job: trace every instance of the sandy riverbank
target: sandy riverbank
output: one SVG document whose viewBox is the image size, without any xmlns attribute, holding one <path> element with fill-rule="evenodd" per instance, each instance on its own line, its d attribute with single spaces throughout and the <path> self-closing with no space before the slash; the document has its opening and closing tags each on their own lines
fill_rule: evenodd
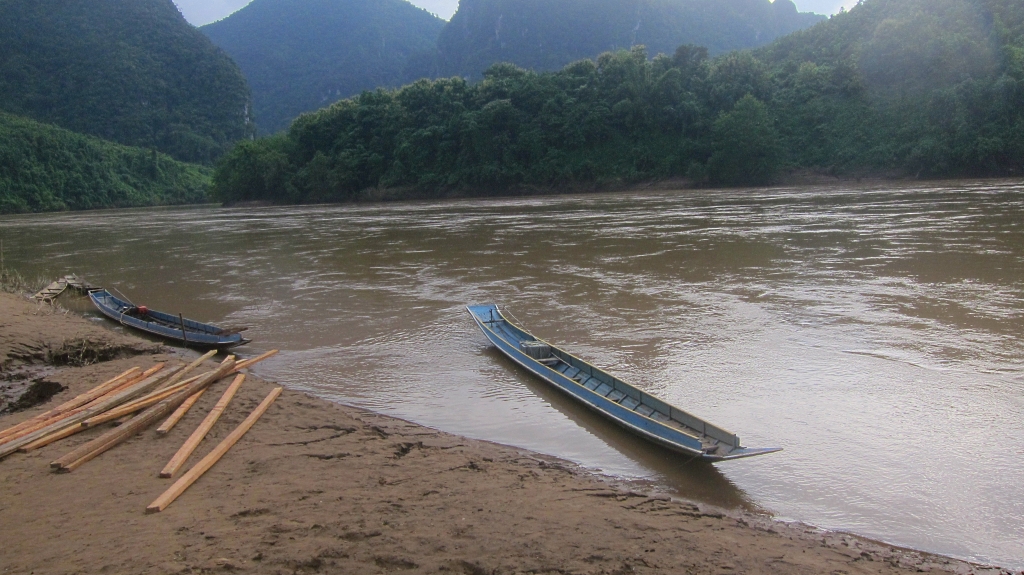
<svg viewBox="0 0 1024 575">
<path fill-rule="evenodd" d="M 103 431 L 93 429 L 30 453 L 0 459 L 0 573 L 167 573 L 200 572 L 283 573 L 464 573 L 472 575 L 516 573 L 897 573 L 935 570 L 961 573 L 997 571 L 798 525 L 785 525 L 760 516 L 724 512 L 597 477 L 566 462 L 509 447 L 464 438 L 287 390 L 247 435 L 212 470 L 162 513 L 145 515 L 145 507 L 171 484 L 156 474 L 215 403 L 228 382 L 222 381 L 164 438 L 149 430 L 68 474 L 51 474 L 48 463 Z M 197 356 L 117 333 L 107 324 L 53 311 L 13 294 L 0 294 L 0 388 L 39 378 L 67 387 L 41 406 L 0 416 L 1 430 L 88 389 L 132 366 L 147 367 L 158 361 L 176 362 Z M 189 463 L 189 467 L 228 434 L 274 385 L 251 377 Z M 83 350 L 69 360 L 52 350 Z"/>
</svg>

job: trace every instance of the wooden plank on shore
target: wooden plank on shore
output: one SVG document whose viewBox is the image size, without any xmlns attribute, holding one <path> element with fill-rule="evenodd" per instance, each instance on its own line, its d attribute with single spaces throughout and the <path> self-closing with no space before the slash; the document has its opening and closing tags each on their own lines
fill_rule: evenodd
<svg viewBox="0 0 1024 575">
<path fill-rule="evenodd" d="M 155 387 L 178 372 L 181 368 L 176 368 L 166 373 L 160 373 L 144 379 L 137 383 L 115 389 L 106 395 L 97 399 L 72 415 L 67 413 L 59 419 L 50 423 L 39 429 L 0 446 L 0 459 L 15 452 L 20 448 L 56 431 L 62 430 L 66 425 L 77 425 L 82 421 L 131 400 Z"/>
<path fill-rule="evenodd" d="M 154 391 L 143 397 L 123 405 L 114 408 L 108 411 L 85 420 L 80 423 L 81 427 L 93 427 L 100 424 L 115 420 L 142 410 L 163 400 L 177 392 L 203 375 L 201 374 L 167 387 Z"/>
<path fill-rule="evenodd" d="M 157 429 L 157 433 L 162 435 L 165 434 L 176 425 L 179 420 L 184 416 L 205 392 L 205 387 L 191 396 L 170 415 Z M 204 358 L 208 357 L 210 352 L 202 357 Z M 237 372 L 238 366 L 237 362 L 235 369 Z"/>
<path fill-rule="evenodd" d="M 198 367 L 208 359 L 214 356 L 218 352 L 215 350 L 210 350 L 202 356 L 191 363 L 164 384 L 168 387 L 173 385 L 179 381 L 192 371 Z"/>
<path fill-rule="evenodd" d="M 150 407 L 128 422 L 81 446 L 50 464 L 53 471 L 60 472 L 70 472 L 100 454 L 126 440 L 167 415 L 198 390 L 204 389 L 216 381 L 228 375 L 233 371 L 235 364 L 235 356 L 229 355 L 216 370 L 201 377 L 170 397 Z"/>
<path fill-rule="evenodd" d="M 266 411 L 281 393 L 284 388 L 276 387 L 262 402 L 237 428 L 206 456 L 147 507 L 146 512 L 153 513 L 162 511 L 178 497 L 200 477 L 222 458 L 225 453 L 245 434 Z"/>
<path fill-rule="evenodd" d="M 30 443 L 19 448 L 18 451 L 22 453 L 26 453 L 45 446 L 85 430 L 81 426 L 72 424 L 62 429 L 49 434 Z"/>
<path fill-rule="evenodd" d="M 109 399 L 91 408 L 88 415 L 81 420 L 83 420 L 102 413 L 114 407 L 127 403 L 148 393 L 174 377 L 185 368 L 183 365 L 170 370 L 169 372 L 156 375 L 141 381 L 125 389 Z"/>
<path fill-rule="evenodd" d="M 157 428 L 157 433 L 162 435 L 167 433 L 177 424 L 199 399 L 205 391 L 204 389 L 189 398 Z M 239 371 L 266 359 L 278 353 L 279 350 L 271 350 L 253 358 L 241 361 L 236 363 L 235 372 Z"/>
<path fill-rule="evenodd" d="M 206 388 L 197 392 L 191 396 L 168 417 L 157 429 L 157 433 L 163 435 L 169 432 L 191 408 L 205 392 Z"/>
<path fill-rule="evenodd" d="M 78 418 L 72 419 L 70 418 L 88 409 L 94 404 L 88 404 L 68 412 L 61 418 L 51 420 L 47 426 L 50 432 L 34 441 L 17 448 L 19 452 L 29 452 L 82 431 L 86 428 L 78 422 Z M 146 374 L 150 374 L 162 368 L 163 364 L 158 365 L 139 376 L 138 380 L 144 379 Z M 109 397 L 119 392 L 120 388 L 116 388 L 108 392 Z M 108 396 L 102 396 L 93 401 L 96 403 L 104 401 Z M 62 419 L 66 419 L 66 425 L 56 425 Z M 130 386 L 133 382 L 129 380 L 122 387 Z"/>
<path fill-rule="evenodd" d="M 238 374 L 217 402 L 211 411 L 192 434 L 179 449 L 159 474 L 160 478 L 170 478 L 176 473 L 198 446 L 219 418 L 245 379 L 245 374 Z"/>
<path fill-rule="evenodd" d="M 118 385 L 141 370 L 137 367 L 133 367 L 117 376 L 70 400 L 46 412 L 37 415 L 0 432 L 0 444 L 5 443 L 4 439 L 30 427 L 34 426 L 81 406 L 103 395 L 110 389 Z"/>
<path fill-rule="evenodd" d="M 247 368 L 254 364 L 262 361 L 278 353 L 279 350 L 274 349 L 249 359 L 240 361 L 236 366 L 236 371 Z"/>
</svg>

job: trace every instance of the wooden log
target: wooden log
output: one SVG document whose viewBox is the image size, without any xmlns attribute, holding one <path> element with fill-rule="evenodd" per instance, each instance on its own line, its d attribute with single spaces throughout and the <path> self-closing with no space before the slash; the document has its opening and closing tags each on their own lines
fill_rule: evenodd
<svg viewBox="0 0 1024 575">
<path fill-rule="evenodd" d="M 133 367 L 115 377 L 72 399 L 46 412 L 37 415 L 0 432 L 0 444 L 6 438 L 32 426 L 48 420 L 61 414 L 81 406 L 104 394 L 111 388 L 126 380 L 141 370 L 137 367 Z"/>
<path fill-rule="evenodd" d="M 159 402 L 174 394 L 203 375 L 199 375 L 180 382 L 172 386 L 157 390 L 143 397 L 123 405 L 114 408 L 104 413 L 92 417 L 81 422 L 81 427 L 93 427 L 97 425 L 118 419 L 146 408 Z"/>
<path fill-rule="evenodd" d="M 86 405 L 73 413 L 69 413 L 43 427 L 0 446 L 0 460 L 24 446 L 34 442 L 43 437 L 64 429 L 67 425 L 77 425 L 82 421 L 116 406 L 126 402 L 151 389 L 175 374 L 181 368 L 177 368 L 167 373 L 157 374 L 136 383 L 127 387 L 120 387 Z"/>
<path fill-rule="evenodd" d="M 229 355 L 216 370 L 201 377 L 170 397 L 150 407 L 130 421 L 81 446 L 50 464 L 53 470 L 59 472 L 69 472 L 146 428 L 172 411 L 198 390 L 204 389 L 214 382 L 231 373 L 235 365 L 234 356 Z"/>
<path fill-rule="evenodd" d="M 245 379 L 245 374 L 238 374 L 217 402 L 211 411 L 192 434 L 179 449 L 159 474 L 160 478 L 170 478 L 176 473 L 198 446 L 219 418 Z"/>
<path fill-rule="evenodd" d="M 217 462 L 255 423 L 262 416 L 281 393 L 284 388 L 276 387 L 262 402 L 240 425 L 216 447 L 147 507 L 146 512 L 153 513 L 162 511 Z"/>
<path fill-rule="evenodd" d="M 191 396 L 168 417 L 157 429 L 158 434 L 164 435 L 170 431 L 191 408 L 205 392 L 205 389 L 199 391 Z"/>
</svg>

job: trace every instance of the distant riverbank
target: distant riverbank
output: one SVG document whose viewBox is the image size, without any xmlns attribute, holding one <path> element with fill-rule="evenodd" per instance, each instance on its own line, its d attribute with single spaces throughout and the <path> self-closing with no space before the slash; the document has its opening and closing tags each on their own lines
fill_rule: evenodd
<svg viewBox="0 0 1024 575">
<path fill-rule="evenodd" d="M 835 186 L 840 187 L 854 186 L 869 189 L 880 186 L 895 186 L 918 185 L 928 181 L 938 185 L 950 185 L 960 180 L 920 180 L 905 174 L 878 171 L 839 175 L 822 171 L 798 170 L 781 175 L 776 185 L 761 187 L 718 187 L 699 184 L 692 179 L 680 177 L 634 181 L 613 180 L 557 186 L 518 186 L 496 192 L 485 189 L 461 189 L 436 192 L 426 192 L 410 187 L 366 188 L 341 203 L 359 203 L 497 198 L 534 197 L 582 194 L 625 193 L 644 191 L 683 191 L 702 190 L 712 192 L 719 189 L 725 191 L 744 189 L 750 190 L 812 186 L 817 187 Z M 255 200 L 223 201 L 223 207 L 251 208 L 268 207 L 276 205 L 293 205 L 268 199 Z M 992 182 L 1019 181 L 1019 179 L 991 178 Z M 984 179 L 971 179 L 970 182 L 987 181 Z M 324 206 L 338 201 L 324 201 Z M 304 205 L 318 205 L 314 202 Z"/>
</svg>

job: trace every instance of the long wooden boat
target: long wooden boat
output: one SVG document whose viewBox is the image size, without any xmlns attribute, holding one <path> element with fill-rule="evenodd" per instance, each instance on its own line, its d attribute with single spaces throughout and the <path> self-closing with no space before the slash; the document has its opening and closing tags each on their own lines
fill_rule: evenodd
<svg viewBox="0 0 1024 575">
<path fill-rule="evenodd" d="M 114 296 L 105 289 L 89 290 L 89 297 L 97 309 L 105 315 L 124 325 L 191 347 L 205 349 L 227 349 L 248 343 L 252 340 L 243 338 L 241 333 L 220 328 L 216 326 L 141 307 L 137 307 Z"/>
<path fill-rule="evenodd" d="M 468 310 L 484 334 L 501 352 L 532 373 L 606 418 L 648 440 L 677 452 L 713 462 L 736 459 L 780 451 L 782 448 L 757 448 L 743 447 L 738 436 L 651 396 L 557 347 L 539 339 L 508 321 L 494 304 L 468 306 Z"/>
</svg>

